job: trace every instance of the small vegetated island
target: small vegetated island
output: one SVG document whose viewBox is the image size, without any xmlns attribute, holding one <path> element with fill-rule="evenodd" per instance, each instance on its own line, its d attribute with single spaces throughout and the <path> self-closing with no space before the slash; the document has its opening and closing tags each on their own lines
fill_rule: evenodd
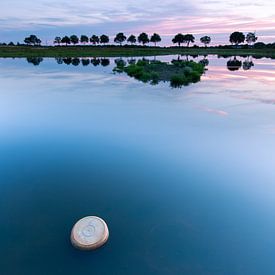
<svg viewBox="0 0 275 275">
<path fill-rule="evenodd" d="M 120 73 L 124 72 L 129 76 L 134 78 L 140 81 L 154 85 L 160 82 L 170 82 L 171 87 L 176 88 L 181 88 L 182 86 L 186 86 L 191 83 L 195 83 L 200 81 L 201 75 L 205 72 L 205 67 L 203 63 L 198 63 L 193 61 L 179 60 L 173 60 L 171 63 L 158 61 L 140 60 L 137 62 L 126 66 L 125 62 L 122 60 L 117 62 L 117 65 L 114 69 L 114 71 Z"/>
</svg>

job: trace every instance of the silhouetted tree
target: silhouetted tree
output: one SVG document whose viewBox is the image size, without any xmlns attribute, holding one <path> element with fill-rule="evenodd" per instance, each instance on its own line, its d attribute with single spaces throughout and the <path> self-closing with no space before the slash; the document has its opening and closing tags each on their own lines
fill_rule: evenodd
<svg viewBox="0 0 275 275">
<path fill-rule="evenodd" d="M 35 45 L 33 46 L 39 45 L 41 44 L 41 40 L 35 35 L 30 35 L 30 36 L 25 38 L 24 41 L 27 45 Z"/>
<path fill-rule="evenodd" d="M 100 43 L 101 43 L 105 45 L 107 43 L 109 43 L 109 37 L 106 35 L 101 35 L 100 38 Z"/>
<path fill-rule="evenodd" d="M 229 40 L 230 42 L 231 43 L 237 45 L 244 42 L 245 40 L 245 35 L 241 32 L 233 32 L 230 36 Z"/>
<path fill-rule="evenodd" d="M 71 38 L 70 39 L 71 43 L 75 45 L 79 43 L 79 39 L 78 36 L 74 35 L 73 35 L 69 37 Z"/>
<path fill-rule="evenodd" d="M 134 35 L 130 35 L 127 40 L 127 42 L 132 43 L 130 44 L 135 44 L 137 41 L 136 36 Z"/>
<path fill-rule="evenodd" d="M 212 39 L 208 36 L 204 36 L 200 38 L 201 44 L 202 42 L 205 46 L 206 48 L 209 43 L 210 45 L 211 40 Z"/>
<path fill-rule="evenodd" d="M 251 32 L 247 34 L 245 39 L 246 41 L 249 45 L 253 44 L 257 41 L 258 37 L 256 37 L 256 34 Z"/>
<path fill-rule="evenodd" d="M 69 37 L 68 36 L 64 36 L 61 41 L 63 44 L 66 44 L 66 46 L 71 43 L 71 41 Z"/>
<path fill-rule="evenodd" d="M 55 37 L 54 42 L 54 44 L 57 44 L 59 46 L 62 42 L 62 41 L 61 37 Z"/>
<path fill-rule="evenodd" d="M 188 48 L 190 43 L 194 43 L 195 39 L 195 37 L 191 34 L 188 34 L 184 35 L 184 43 L 187 43 L 187 46 Z"/>
<path fill-rule="evenodd" d="M 89 40 L 88 36 L 84 35 L 81 35 L 80 40 L 80 42 L 84 44 L 89 42 Z"/>
<path fill-rule="evenodd" d="M 161 38 L 159 34 L 155 33 L 151 36 L 150 41 L 151 42 L 155 44 L 155 47 L 157 43 L 160 42 L 161 42 Z"/>
<path fill-rule="evenodd" d="M 138 37 L 138 42 L 143 44 L 144 45 L 150 42 L 148 35 L 149 34 L 147 34 L 143 32 L 144 33 L 141 33 Z"/>
<path fill-rule="evenodd" d="M 184 35 L 181 33 L 180 33 L 176 35 L 175 36 L 172 40 L 172 41 L 174 44 L 178 44 L 179 48 L 183 42 L 184 44 Z"/>
<path fill-rule="evenodd" d="M 120 45 L 120 47 L 125 40 L 126 40 L 126 36 L 122 33 L 118 33 L 114 39 L 114 40 L 115 43 L 119 43 Z"/>
<path fill-rule="evenodd" d="M 37 38 L 39 37 L 34 36 L 36 44 L 37 45 L 41 45 L 41 41 L 42 43 L 41 39 Z M 41 62 L 42 62 L 42 61 L 41 60 Z"/>
<path fill-rule="evenodd" d="M 90 42 L 94 45 L 98 44 L 100 41 L 99 37 L 97 35 L 93 35 L 90 39 Z"/>
</svg>

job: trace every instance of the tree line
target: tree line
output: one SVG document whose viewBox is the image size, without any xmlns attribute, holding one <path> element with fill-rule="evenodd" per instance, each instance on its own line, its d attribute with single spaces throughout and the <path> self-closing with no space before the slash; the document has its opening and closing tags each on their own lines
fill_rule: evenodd
<svg viewBox="0 0 275 275">
<path fill-rule="evenodd" d="M 100 36 L 94 35 L 90 37 L 86 35 L 82 35 L 79 37 L 76 35 L 66 36 L 62 37 L 58 36 L 53 40 L 54 44 L 59 46 L 64 45 L 76 45 L 80 44 L 85 45 L 90 43 L 93 45 L 105 45 L 110 43 L 110 37 L 104 34 Z M 150 36 L 144 32 L 136 36 L 132 34 L 127 37 L 124 33 L 120 32 L 114 37 L 113 42 L 121 45 L 126 42 L 128 44 L 134 45 L 137 43 L 142 44 L 144 47 L 146 44 L 153 43 L 155 47 L 162 39 L 160 35 L 156 33 Z M 237 46 L 242 43 L 246 41 L 248 45 L 252 45 L 256 42 L 258 38 L 255 33 L 250 32 L 245 35 L 244 33 L 240 32 L 233 32 L 229 38 L 229 42 L 233 45 Z M 193 34 L 186 34 L 178 33 L 172 38 L 172 43 L 178 45 L 180 48 L 182 44 L 186 44 L 187 48 L 191 43 L 195 43 L 195 38 Z M 41 41 L 36 35 L 31 35 L 25 38 L 24 42 L 28 45 L 32 45 L 37 46 L 41 45 Z M 200 42 L 206 47 L 211 43 L 211 36 L 204 36 L 200 38 Z"/>
<path fill-rule="evenodd" d="M 76 35 L 67 36 L 61 37 L 57 36 L 54 40 L 54 44 L 59 45 L 63 44 L 68 45 L 72 44 L 76 45 L 80 43 L 85 45 L 89 43 L 96 45 L 100 44 L 104 45 L 108 44 L 110 41 L 110 37 L 104 34 L 100 36 L 94 35 L 93 34 L 90 38 L 86 35 L 82 35 L 79 37 Z M 161 38 L 159 34 L 155 33 L 151 36 L 149 38 L 149 35 L 145 33 L 141 33 L 139 36 L 131 35 L 127 38 L 125 34 L 121 32 L 115 36 L 115 37 L 113 41 L 121 45 L 125 42 L 132 44 L 140 43 L 144 45 L 150 43 L 154 43 L 155 47 L 157 43 L 161 42 Z"/>
</svg>

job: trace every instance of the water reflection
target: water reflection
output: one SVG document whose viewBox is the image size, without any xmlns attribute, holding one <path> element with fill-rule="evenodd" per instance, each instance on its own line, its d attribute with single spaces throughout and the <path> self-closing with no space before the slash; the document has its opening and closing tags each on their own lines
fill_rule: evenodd
<svg viewBox="0 0 275 275">
<path fill-rule="evenodd" d="M 110 65 L 110 59 L 106 58 L 102 58 L 100 64 L 104 67 L 106 67 Z"/>
<path fill-rule="evenodd" d="M 195 58 L 197 62 L 203 59 L 209 59 L 209 69 L 200 84 L 187 87 L 183 93 L 169 92 L 167 85 L 149 86 L 130 79 L 125 75 L 111 75 L 114 59 L 110 59 L 109 68 L 96 66 L 90 63 L 93 58 L 79 58 L 79 66 L 67 65 L 62 60 L 45 59 L 39 68 L 25 60 L 1 59 L 0 74 L 1 83 L 0 102 L 1 140 L 0 147 L 0 214 L 3 222 L 0 228 L 1 256 L 1 274 L 76 274 L 80 273 L 109 274 L 275 274 L 275 235 L 274 138 L 274 97 L 275 63 L 268 60 L 255 60 L 255 66 L 248 70 L 228 71 L 226 64 L 229 59 L 219 59 L 211 56 Z M 72 249 L 69 240 L 71 226 L 79 217 L 94 213 L 106 219 L 112 231 L 112 237 L 106 247 L 94 253 L 82 253 Z M 178 57 L 164 56 L 160 60 L 169 61 Z M 127 63 L 136 62 L 140 59 L 123 58 Z M 247 58 L 237 58 L 244 63 Z"/>
<path fill-rule="evenodd" d="M 250 70 L 254 65 L 254 64 L 251 57 L 247 57 L 247 58 L 243 63 L 243 70 Z"/>
<path fill-rule="evenodd" d="M 59 58 L 55 58 L 57 64 L 61 65 L 63 64 L 77 66 L 81 65 L 85 67 L 86 66 L 92 65 L 96 67 L 96 66 L 100 65 L 104 67 L 111 65 L 110 64 L 110 59 L 106 58 L 91 58 L 93 59 L 87 58 L 70 58 L 72 57 L 63 58 L 57 57 Z M 35 63 L 35 65 L 39 65 L 43 60 L 42 58 L 32 58 L 30 61 L 28 60 L 29 63 Z"/>
<path fill-rule="evenodd" d="M 136 64 L 136 59 L 132 58 L 130 59 L 127 60 L 127 61 L 129 65 L 132 64 Z"/>
<path fill-rule="evenodd" d="M 25 59 L 28 61 L 26 62 L 33 64 L 35 66 L 41 65 L 40 64 L 42 61 L 43 63 L 43 58 L 39 57 L 29 57 Z"/>
<path fill-rule="evenodd" d="M 127 65 L 127 63 L 124 59 L 120 58 L 119 59 L 115 59 L 114 61 L 117 67 L 123 67 Z M 144 59 L 143 59 L 144 61 L 146 60 Z"/>
<path fill-rule="evenodd" d="M 237 71 L 241 68 L 246 71 L 246 70 L 250 70 L 254 65 L 254 64 L 251 57 L 247 57 L 245 61 L 243 61 L 243 62 L 239 60 L 235 57 L 227 62 L 227 67 L 229 71 Z"/>
<path fill-rule="evenodd" d="M 203 80 L 207 80 L 206 72 L 210 67 L 210 71 L 211 70 L 215 69 L 215 64 L 209 64 L 216 61 L 210 56 L 206 55 L 202 56 L 194 55 L 176 55 L 174 56 L 170 56 L 164 57 L 160 56 L 148 57 L 113 58 L 101 57 L 84 57 L 80 58 L 78 57 L 58 57 L 54 59 L 58 65 L 65 65 L 75 67 L 81 66 L 83 67 L 87 67 L 91 66 L 96 67 L 106 67 L 110 66 L 112 71 L 112 68 L 115 73 L 121 74 L 125 71 L 120 69 L 126 66 L 135 65 L 139 62 L 160 62 L 164 61 L 174 65 L 174 62 L 188 62 L 193 61 L 200 64 L 204 66 L 205 70 L 203 73 L 204 77 Z M 254 57 L 250 56 L 232 56 L 234 57 L 223 56 L 228 60 L 224 61 L 226 70 L 231 72 L 231 74 L 226 76 L 230 78 L 234 77 L 238 77 L 241 71 L 245 73 L 250 70 L 255 66 L 253 61 Z M 38 66 L 45 60 L 41 57 L 30 57 L 26 58 L 27 62 L 35 66 Z M 187 85 L 191 83 L 196 83 L 201 80 L 196 78 L 190 82 L 178 85 L 177 83 L 178 79 L 177 78 L 175 84 L 171 83 L 170 87 L 176 88 L 180 88 Z M 148 81 L 148 76 L 145 80 L 141 80 L 145 83 L 149 83 L 152 85 L 156 85 L 161 82 L 157 78 L 149 79 L 152 81 Z M 247 74 L 244 76 L 249 77 Z M 238 74 L 235 73 L 238 71 Z"/>
<path fill-rule="evenodd" d="M 72 63 L 73 66 L 78 66 L 80 63 L 80 59 L 78 58 L 73 58 L 71 63 Z"/>
<path fill-rule="evenodd" d="M 238 60 L 235 56 L 232 60 L 231 58 L 227 63 L 227 66 L 228 70 L 232 71 L 236 71 L 240 69 L 242 65 L 242 61 Z"/>
<path fill-rule="evenodd" d="M 84 67 L 91 65 L 95 67 L 99 66 L 106 67 L 111 65 L 111 60 L 108 58 L 99 58 L 95 57 L 91 58 L 86 57 L 84 58 L 73 58 L 69 57 L 63 58 L 58 56 L 55 60 L 57 64 L 62 65 L 62 64 L 76 66 L 82 65 Z M 254 65 L 253 59 L 256 58 L 251 56 L 246 56 L 244 61 L 241 61 L 239 57 L 234 56 L 229 59 L 226 64 L 226 68 L 230 71 L 237 71 L 241 69 L 245 71 L 250 70 Z M 209 60 L 207 55 L 205 55 L 200 60 L 198 55 L 178 55 L 177 58 L 178 61 L 194 61 L 198 62 L 202 64 L 206 67 L 209 66 Z M 135 64 L 140 60 L 145 61 L 150 61 L 151 59 L 142 57 L 144 58 L 118 58 L 114 59 L 115 65 L 120 67 L 128 65 Z M 26 57 L 27 62 L 34 65 L 34 66 L 38 66 L 45 60 L 41 57 Z M 155 61 L 161 61 L 155 57 L 152 59 Z M 228 56 L 224 56 L 223 58 L 228 58 Z"/>
<path fill-rule="evenodd" d="M 209 64 L 209 59 L 208 59 L 206 54 L 205 56 L 204 54 L 203 59 L 200 60 L 199 63 L 203 64 L 206 68 Z"/>
<path fill-rule="evenodd" d="M 83 66 L 88 66 L 90 64 L 90 60 L 88 59 L 83 58 L 82 60 L 81 58 L 81 62 Z"/>
</svg>

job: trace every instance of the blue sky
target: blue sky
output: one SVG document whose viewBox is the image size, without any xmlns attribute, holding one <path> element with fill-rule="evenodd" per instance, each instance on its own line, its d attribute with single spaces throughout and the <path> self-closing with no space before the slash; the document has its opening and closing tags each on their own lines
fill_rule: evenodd
<svg viewBox="0 0 275 275">
<path fill-rule="evenodd" d="M 143 0 L 106 0 L 102 1 L 84 0 L 80 1 L 70 0 L 1 0 L 0 19 L 0 41 L 6 42 L 13 41 L 23 41 L 24 37 L 32 33 L 42 38 L 43 42 L 50 43 L 56 35 L 75 34 L 79 35 L 84 34 L 88 35 L 105 33 L 112 36 L 121 31 L 127 34 L 133 33 L 137 34 L 143 31 L 150 33 L 157 32 L 161 34 L 165 44 L 170 44 L 171 36 L 179 32 L 186 33 L 194 33 L 197 39 L 203 35 L 211 35 L 214 44 L 226 43 L 230 32 L 238 30 L 245 32 L 256 31 L 260 41 L 269 42 L 275 42 L 275 0 L 226 0 L 222 1 L 212 0 L 163 0 L 159 2 Z"/>
</svg>

